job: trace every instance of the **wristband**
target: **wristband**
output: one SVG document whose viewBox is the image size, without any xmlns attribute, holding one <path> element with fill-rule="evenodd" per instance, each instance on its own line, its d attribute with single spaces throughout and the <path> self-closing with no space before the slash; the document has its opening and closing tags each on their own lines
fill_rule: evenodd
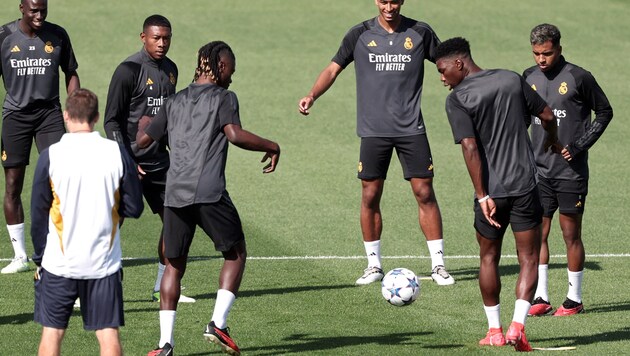
<svg viewBox="0 0 630 356">
<path fill-rule="evenodd" d="M 481 203 L 487 201 L 490 197 L 491 196 L 487 195 L 483 197 L 478 199 L 478 203 Z"/>
</svg>

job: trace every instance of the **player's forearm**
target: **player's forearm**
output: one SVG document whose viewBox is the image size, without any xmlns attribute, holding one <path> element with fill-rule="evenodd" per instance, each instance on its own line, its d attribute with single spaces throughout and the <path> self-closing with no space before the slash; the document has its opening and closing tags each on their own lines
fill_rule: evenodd
<svg viewBox="0 0 630 356">
<path fill-rule="evenodd" d="M 77 72 L 74 72 L 66 74 L 66 86 L 67 94 L 69 94 L 80 87 L 80 80 Z"/>
<path fill-rule="evenodd" d="M 312 97 L 314 101 L 315 100 L 325 93 L 334 83 L 337 77 L 342 70 L 342 69 L 336 62 L 331 62 L 319 75 L 316 81 L 308 95 Z"/>
<path fill-rule="evenodd" d="M 467 169 L 473 185 L 477 199 L 485 197 L 488 193 L 485 188 L 483 182 L 483 173 L 482 164 L 475 138 L 466 138 L 461 141 L 462 152 L 463 154 Z"/>
</svg>

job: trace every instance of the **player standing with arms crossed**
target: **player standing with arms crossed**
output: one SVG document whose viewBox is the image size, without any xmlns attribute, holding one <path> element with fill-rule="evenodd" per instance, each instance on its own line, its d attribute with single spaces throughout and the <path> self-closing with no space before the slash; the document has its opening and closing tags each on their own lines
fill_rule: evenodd
<svg viewBox="0 0 630 356">
<path fill-rule="evenodd" d="M 332 86 L 337 77 L 351 62 L 355 64 L 357 96 L 357 133 L 361 140 L 358 176 L 362 185 L 360 222 L 368 265 L 356 284 L 363 285 L 382 280 L 384 275 L 381 263 L 381 247 L 382 219 L 380 205 L 384 184 L 392 154 L 395 148 L 403 169 L 405 179 L 409 181 L 418 205 L 419 224 L 427 242 L 432 264 L 432 278 L 438 285 L 450 285 L 455 282 L 444 266 L 444 245 L 441 215 L 432 184 L 434 174 L 432 158 L 421 111 L 421 95 L 423 84 L 425 59 L 434 62 L 435 48 L 441 42 L 428 24 L 405 17 L 399 13 L 405 0 L 374 0 L 380 15 L 353 27 L 345 36 L 339 49 L 329 65 L 321 72 L 308 95 L 299 101 L 298 107 L 300 114 L 307 115 L 314 102 Z"/>
<path fill-rule="evenodd" d="M 48 6 L 48 0 L 21 0 L 19 7 L 22 18 L 0 27 L 0 71 L 6 91 L 2 112 L 2 125 L 1 158 L 5 176 L 4 214 L 10 239 L 14 250 L 14 257 L 11 263 L 0 271 L 4 274 L 21 272 L 29 269 L 28 257 L 25 249 L 24 224 L 24 213 L 21 196 L 32 144 L 34 137 L 38 152 L 59 141 L 65 131 L 59 95 L 59 68 L 65 73 L 65 85 L 68 95 L 81 86 L 76 70 L 78 66 L 68 34 L 62 27 L 46 21 Z"/>
<path fill-rule="evenodd" d="M 540 194 L 544 210 L 542 224 L 542 242 L 540 254 L 538 283 L 530 315 L 538 316 L 551 313 L 552 309 L 547 291 L 549 255 L 548 238 L 554 213 L 559 209 L 559 221 L 566 247 L 567 258 L 568 290 L 566 299 L 553 315 L 558 316 L 573 315 L 584 311 L 582 300 L 582 285 L 585 257 L 585 251 L 581 236 L 582 228 L 582 219 L 588 187 L 589 172 L 588 163 L 588 150 L 601 136 L 613 117 L 613 111 L 605 94 L 591 73 L 565 60 L 560 43 L 561 35 L 557 27 L 550 24 L 542 24 L 533 28 L 530 34 L 530 41 L 534 58 L 537 65 L 526 70 L 523 74 L 527 81 L 556 113 L 559 139 L 566 144 L 560 155 L 545 152 L 543 145 L 545 135 L 537 117 L 532 117 L 531 136 L 538 169 Z M 591 122 L 591 112 L 595 112 L 595 119 Z"/>
<path fill-rule="evenodd" d="M 143 48 L 122 62 L 116 69 L 111 80 L 108 92 L 104 127 L 108 137 L 117 141 L 124 146 L 137 163 L 142 183 L 143 194 L 152 212 L 158 215 L 163 222 L 164 198 L 167 172 L 169 167 L 169 158 L 165 143 L 155 142 L 148 147 L 141 149 L 135 143 L 139 119 L 144 116 L 153 117 L 159 111 L 167 97 L 175 93 L 178 74 L 177 65 L 166 56 L 170 47 L 172 35 L 171 25 L 168 19 L 160 15 L 152 15 L 145 19 L 140 37 L 143 44 Z M 165 267 L 162 247 L 163 229 L 158 240 L 158 272 L 152 295 L 153 301 L 160 301 L 160 285 Z M 193 303 L 196 299 L 181 295 L 179 301 Z"/>
</svg>

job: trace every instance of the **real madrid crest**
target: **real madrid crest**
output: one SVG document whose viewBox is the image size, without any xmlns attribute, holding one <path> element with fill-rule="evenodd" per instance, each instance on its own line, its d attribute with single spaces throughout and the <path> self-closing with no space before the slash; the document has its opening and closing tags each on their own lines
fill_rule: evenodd
<svg viewBox="0 0 630 356">
<path fill-rule="evenodd" d="M 48 41 L 47 41 L 44 48 L 45 52 L 50 54 L 51 53 L 54 51 L 54 46 L 53 48 L 52 42 Z"/>
<path fill-rule="evenodd" d="M 362 172 L 363 168 L 361 160 L 358 164 L 358 171 L 359 173 Z"/>
<path fill-rule="evenodd" d="M 532 84 L 531 87 L 534 91 L 537 91 L 536 85 L 534 84 Z"/>
<path fill-rule="evenodd" d="M 404 44 L 404 48 L 408 50 L 411 50 L 413 47 L 413 43 L 410 37 L 406 37 Z"/>
<path fill-rule="evenodd" d="M 567 82 L 562 82 L 558 90 L 559 94 L 564 95 L 568 92 Z"/>
</svg>

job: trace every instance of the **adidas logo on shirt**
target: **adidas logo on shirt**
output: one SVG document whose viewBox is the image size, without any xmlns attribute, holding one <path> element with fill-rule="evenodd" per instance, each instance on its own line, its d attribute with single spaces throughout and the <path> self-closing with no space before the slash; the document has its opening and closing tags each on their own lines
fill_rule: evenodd
<svg viewBox="0 0 630 356">
<path fill-rule="evenodd" d="M 154 84 L 154 83 L 149 77 L 146 82 L 146 85 L 150 85 Z"/>
<path fill-rule="evenodd" d="M 366 45 L 369 47 L 377 47 L 377 45 L 375 41 L 373 40 Z"/>
<path fill-rule="evenodd" d="M 13 53 L 20 52 L 20 50 L 18 46 L 16 44 L 11 50 L 10 52 Z"/>
</svg>

